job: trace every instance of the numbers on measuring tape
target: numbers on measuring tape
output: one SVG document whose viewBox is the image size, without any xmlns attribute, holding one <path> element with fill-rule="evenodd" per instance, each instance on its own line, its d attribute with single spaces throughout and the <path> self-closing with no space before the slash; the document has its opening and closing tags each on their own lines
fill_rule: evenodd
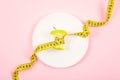
<svg viewBox="0 0 120 80">
<path fill-rule="evenodd" d="M 100 22 L 99 21 L 87 20 L 87 21 L 83 26 L 83 32 L 79 32 L 72 34 L 78 36 L 79 36 L 84 38 L 88 36 L 90 34 L 89 27 L 90 26 L 94 27 L 98 27 L 103 26 L 108 20 L 109 22 L 110 16 L 111 18 L 113 8 L 114 6 L 115 0 L 109 0 L 106 12 L 106 21 Z"/>
<path fill-rule="evenodd" d="M 34 63 L 35 62 L 37 61 L 36 53 L 38 53 L 40 51 L 45 50 L 50 48 L 54 48 L 56 46 L 60 47 L 59 46 L 59 45 L 64 44 L 64 38 L 57 38 L 56 36 L 55 41 L 46 43 L 44 44 L 38 45 L 34 51 L 35 52 L 31 55 L 30 60 L 30 62 L 28 63 L 23 64 L 19 65 L 13 73 L 12 78 L 14 80 L 18 80 L 18 72 L 20 71 L 29 69 Z"/>
</svg>

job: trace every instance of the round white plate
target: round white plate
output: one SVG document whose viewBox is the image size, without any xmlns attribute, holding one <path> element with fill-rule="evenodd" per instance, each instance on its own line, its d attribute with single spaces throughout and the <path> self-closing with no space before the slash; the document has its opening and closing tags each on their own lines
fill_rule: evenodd
<svg viewBox="0 0 120 80">
<path fill-rule="evenodd" d="M 87 50 L 88 46 L 88 36 L 87 38 L 83 38 L 75 36 L 66 36 L 65 39 L 65 44 L 66 48 L 64 50 L 60 50 L 50 49 L 40 52 L 36 54 L 39 59 L 44 63 L 50 66 L 59 68 L 63 68 L 71 66 L 75 64 L 81 60 L 85 54 Z M 65 30 L 69 33 L 73 33 L 82 31 L 82 25 L 83 25 L 79 19 L 69 14 L 65 13 L 54 13 L 52 14 L 51 14 L 43 18 L 37 25 L 35 29 L 33 34 L 33 38 L 32 42 L 34 49 L 38 46 L 37 45 L 51 41 L 55 40 L 54 39 L 54 37 L 49 34 L 52 30 L 54 30 L 53 26 L 54 27 L 57 29 L 61 29 Z"/>
</svg>

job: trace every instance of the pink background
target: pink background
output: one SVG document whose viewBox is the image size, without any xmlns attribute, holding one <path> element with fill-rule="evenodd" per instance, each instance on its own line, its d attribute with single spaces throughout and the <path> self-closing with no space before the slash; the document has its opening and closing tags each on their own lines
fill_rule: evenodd
<svg viewBox="0 0 120 80">
<path fill-rule="evenodd" d="M 50 13 L 57 12 L 66 12 L 74 15 L 84 22 L 89 19 L 103 21 L 101 20 L 105 20 L 105 12 L 108 0 L 0 0 L 0 80 L 11 80 L 11 77 L 12 73 L 16 67 L 17 66 L 22 63 L 29 62 L 29 58 L 33 51 L 32 42 L 32 34 L 36 24 L 38 23 L 38 21 L 42 19 L 42 18 Z M 63 69 L 58 69 L 50 67 L 44 64 L 40 61 L 37 61 L 35 65 L 30 69 L 25 71 L 21 71 L 19 76 L 21 80 L 120 80 L 120 0 L 116 0 L 116 1 L 112 17 L 108 23 L 103 27 L 99 28 L 94 28 L 90 27 L 91 33 L 89 37 L 90 42 L 89 44 L 89 48 L 84 58 L 77 64 L 71 67 Z"/>
</svg>

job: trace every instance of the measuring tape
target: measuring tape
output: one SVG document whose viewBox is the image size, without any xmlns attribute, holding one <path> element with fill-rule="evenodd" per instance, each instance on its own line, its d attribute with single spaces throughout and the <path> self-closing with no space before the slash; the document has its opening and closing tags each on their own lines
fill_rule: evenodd
<svg viewBox="0 0 120 80">
<path fill-rule="evenodd" d="M 26 70 L 32 67 L 32 66 L 37 60 L 36 54 L 41 51 L 46 50 L 52 48 L 57 49 L 55 50 L 60 50 L 64 49 L 64 43 L 65 45 L 64 38 L 64 37 L 68 35 L 69 36 L 79 36 L 83 38 L 86 38 L 90 33 L 89 26 L 98 27 L 102 26 L 107 22 L 108 22 L 112 14 L 113 7 L 115 2 L 115 0 L 109 0 L 108 3 L 107 9 L 106 12 L 106 20 L 102 22 L 90 20 L 86 20 L 88 21 L 83 25 L 83 30 L 82 32 L 78 32 L 70 34 L 69 35 L 66 31 L 62 30 L 55 30 L 50 33 L 51 34 L 55 37 L 55 40 L 50 42 L 38 45 L 35 49 L 33 53 L 30 58 L 30 62 L 28 63 L 23 64 L 19 65 L 13 73 L 12 76 L 12 80 L 17 80 L 19 79 L 18 74 L 19 76 L 19 71 Z"/>
</svg>

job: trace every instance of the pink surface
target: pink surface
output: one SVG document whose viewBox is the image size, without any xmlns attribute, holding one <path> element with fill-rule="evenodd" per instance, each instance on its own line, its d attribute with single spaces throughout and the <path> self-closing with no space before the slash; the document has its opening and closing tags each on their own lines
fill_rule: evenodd
<svg viewBox="0 0 120 80">
<path fill-rule="evenodd" d="M 29 58 L 32 53 L 33 49 L 32 44 L 32 34 L 35 27 L 35 26 L 39 20 L 50 13 L 57 12 L 66 12 L 74 15 L 78 17 L 84 22 L 89 19 L 98 20 L 105 20 L 105 12 L 108 0 L 0 0 L 0 80 L 11 80 L 11 77 L 12 73 L 16 67 L 17 66 L 22 63 L 29 62 Z M 77 64 L 71 67 L 63 69 L 58 69 L 50 67 L 44 64 L 40 61 L 36 62 L 36 63 L 31 69 L 24 71 L 20 72 L 20 80 L 120 80 L 120 4 L 120 0 L 116 0 L 116 1 L 112 17 L 108 23 L 103 27 L 99 28 L 90 28 L 91 32 L 91 34 L 89 37 L 90 42 L 89 44 L 89 48 L 87 52 L 85 57 Z"/>
</svg>

